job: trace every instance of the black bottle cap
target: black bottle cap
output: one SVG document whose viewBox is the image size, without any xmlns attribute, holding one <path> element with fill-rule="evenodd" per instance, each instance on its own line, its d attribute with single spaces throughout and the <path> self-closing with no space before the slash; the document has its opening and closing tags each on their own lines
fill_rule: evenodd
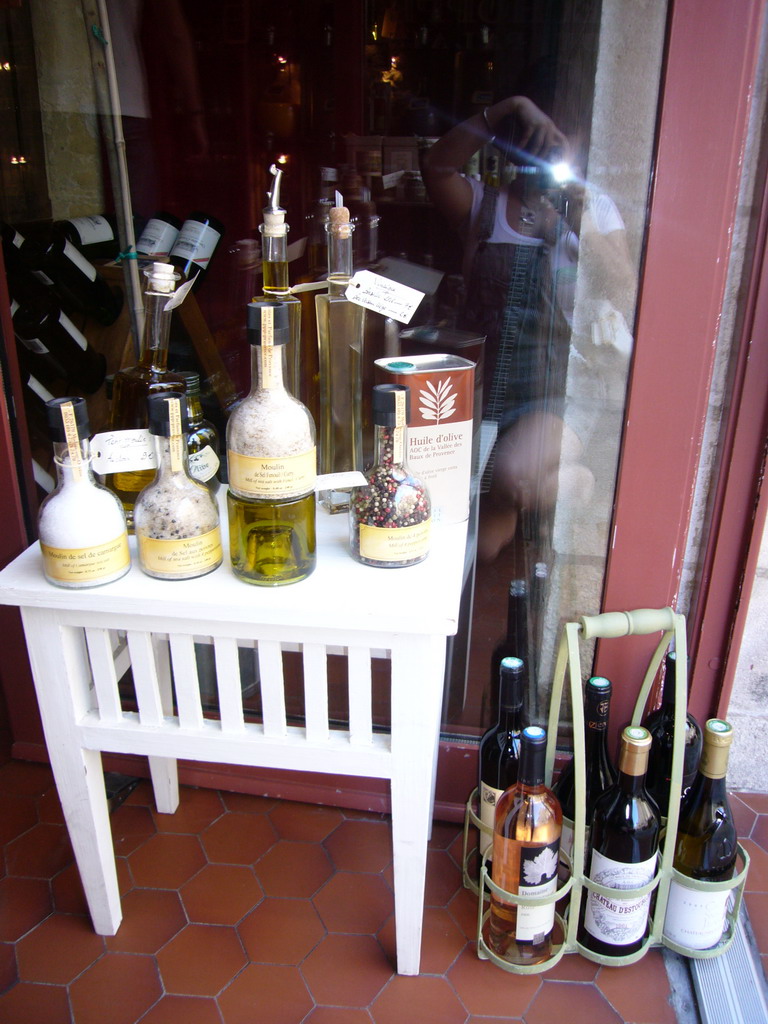
<svg viewBox="0 0 768 1024">
<path fill-rule="evenodd" d="M 287 304 L 279 302 L 250 302 L 247 307 L 247 328 L 248 340 L 251 345 L 262 345 L 262 328 L 271 316 L 272 324 L 273 345 L 287 344 L 290 339 L 289 312 Z"/>
<path fill-rule="evenodd" d="M 197 371 L 187 370 L 175 371 L 176 375 L 181 377 L 184 380 L 186 395 L 194 395 L 200 393 L 200 376 Z"/>
<path fill-rule="evenodd" d="M 520 757 L 519 782 L 528 785 L 541 785 L 544 781 L 547 737 L 546 730 L 538 726 L 528 726 L 521 732 L 521 753 Z"/>
<path fill-rule="evenodd" d="M 49 434 L 52 441 L 62 443 L 67 441 L 61 409 L 66 403 L 71 403 L 73 410 L 79 439 L 88 438 L 90 431 L 89 416 L 86 401 L 81 397 L 63 397 L 52 399 L 46 403 L 46 411 Z"/>
<path fill-rule="evenodd" d="M 387 383 L 373 386 L 372 413 L 374 425 L 393 427 L 403 424 L 397 421 L 397 394 L 405 392 L 405 423 L 408 423 L 410 416 L 410 388 L 406 385 Z"/>
<path fill-rule="evenodd" d="M 171 436 L 170 417 L 168 403 L 170 399 L 179 399 L 180 405 L 181 433 L 187 433 L 189 425 L 186 396 L 179 392 L 167 392 L 159 394 L 152 395 L 147 399 L 148 417 L 148 427 L 151 434 L 166 437 Z"/>
</svg>

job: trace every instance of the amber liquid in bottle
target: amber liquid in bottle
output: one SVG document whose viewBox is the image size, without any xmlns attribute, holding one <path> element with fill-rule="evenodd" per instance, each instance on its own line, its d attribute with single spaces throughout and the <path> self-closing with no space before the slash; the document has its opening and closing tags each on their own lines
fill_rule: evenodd
<svg viewBox="0 0 768 1024">
<path fill-rule="evenodd" d="M 115 431 L 147 428 L 148 422 L 147 400 L 150 395 L 174 391 L 184 391 L 184 382 L 182 377 L 167 370 L 168 342 L 171 313 L 165 307 L 175 287 L 174 277 L 168 275 L 168 264 L 154 264 L 145 271 L 149 281 L 145 297 L 145 328 L 139 360 L 135 366 L 121 370 L 115 375 L 111 411 L 110 430 Z M 104 476 L 104 482 L 121 500 L 130 532 L 133 528 L 133 511 L 135 500 L 141 490 L 154 479 L 156 469 L 151 468 L 109 473 Z M 154 267 L 164 267 L 165 271 L 155 272 Z"/>
</svg>

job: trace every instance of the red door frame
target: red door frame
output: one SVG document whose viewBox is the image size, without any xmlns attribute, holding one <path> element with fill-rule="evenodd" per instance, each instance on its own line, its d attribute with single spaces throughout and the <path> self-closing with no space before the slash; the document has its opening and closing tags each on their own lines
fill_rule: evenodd
<svg viewBox="0 0 768 1024">
<path fill-rule="evenodd" d="M 671 12 L 645 264 L 615 506 L 614 526 L 605 582 L 604 610 L 676 604 L 704 427 L 733 228 L 761 26 L 768 0 L 674 0 Z M 386 787 L 360 788 L 355 780 L 262 776 L 199 766 L 199 771 L 181 773 L 187 782 L 307 799 L 338 801 L 339 781 L 351 806 L 387 809 Z M 693 707 L 697 712 L 717 706 L 724 675 L 721 666 L 711 667 L 710 645 L 725 655 L 734 629 L 733 604 L 700 600 L 696 628 L 709 634 L 693 664 Z M 732 485 L 739 484 L 741 505 L 755 495 L 754 452 L 762 447 L 766 401 L 752 376 L 750 386 L 756 391 L 760 416 L 744 418 L 731 434 L 733 479 L 723 478 L 724 492 L 717 511 L 727 516 Z M 616 722 L 627 717 L 647 659 L 645 641 L 633 638 L 600 646 L 595 669 L 615 681 Z M 437 811 L 443 817 L 459 817 L 476 772 L 476 747 L 444 742 L 438 774 Z M 24 720 L 13 749 L 17 756 L 44 758 L 31 684 L 3 669 L 3 683 Z M 21 500 L 15 478 L 6 410 L 0 432 L 0 466 L 15 483 L 9 491 L 0 490 L 4 523 L 14 522 L 14 536 L 20 539 L 23 522 Z M 718 557 L 725 533 L 714 525 L 707 596 L 717 595 L 721 573 L 741 566 L 750 520 L 742 515 L 739 552 Z M 753 459 L 745 468 L 737 459 L 739 446 L 752 449 Z M 754 312 L 768 322 L 766 287 Z M 3 328 L 8 328 L 7 296 L 0 294 Z M 15 554 L 13 539 L 4 560 Z M 135 762 L 123 768 L 142 771 Z"/>
</svg>

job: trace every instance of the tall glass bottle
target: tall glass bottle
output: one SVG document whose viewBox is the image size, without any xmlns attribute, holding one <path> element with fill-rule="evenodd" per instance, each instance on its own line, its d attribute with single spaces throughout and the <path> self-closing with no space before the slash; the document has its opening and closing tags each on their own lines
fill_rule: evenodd
<svg viewBox="0 0 768 1024">
<path fill-rule="evenodd" d="M 661 702 L 660 707 L 648 715 L 643 723 L 651 734 L 652 744 L 649 757 L 646 786 L 649 793 L 656 802 L 663 816 L 667 815 L 668 808 L 673 754 L 677 659 L 675 651 L 666 655 Z M 700 725 L 691 713 L 687 711 L 685 721 L 684 756 L 682 786 L 682 795 L 686 793 L 695 778 L 702 747 L 702 734 Z"/>
<path fill-rule="evenodd" d="M 629 726 L 622 732 L 617 782 L 600 797 L 595 806 L 586 861 L 587 878 L 615 890 L 639 888 L 652 881 L 656 871 L 660 824 L 658 808 L 645 789 L 645 776 L 651 739 L 646 728 Z M 582 902 L 578 933 L 578 941 L 590 951 L 609 956 L 626 956 L 639 950 L 647 936 L 651 894 L 624 900 L 614 899 L 586 890 Z"/>
<path fill-rule="evenodd" d="M 698 881 L 721 882 L 733 877 L 737 854 L 737 831 L 726 788 L 726 776 L 729 752 L 733 734 L 732 726 L 724 720 L 711 719 L 705 722 L 701 760 L 695 779 L 681 805 L 673 865 L 678 872 Z M 682 945 L 695 949 L 707 949 L 720 941 L 724 930 L 729 890 L 710 892 L 690 889 L 673 878 L 670 888 L 664 926 L 664 936 Z"/>
<path fill-rule="evenodd" d="M 490 697 L 491 717 L 493 721 L 498 714 L 499 707 L 498 703 L 499 689 L 498 685 L 500 665 L 505 657 L 516 657 L 522 659 L 528 671 L 529 665 L 529 597 L 527 582 L 521 579 L 513 579 L 509 585 L 507 603 L 506 631 L 504 637 L 495 646 L 491 655 L 490 680 L 491 684 Z"/>
<path fill-rule="evenodd" d="M 554 894 L 556 889 L 562 814 L 557 798 L 545 785 L 546 731 L 538 726 L 527 726 L 522 733 L 518 782 L 501 797 L 496 809 L 493 855 L 492 880 L 508 893 L 542 897 Z M 491 897 L 490 922 L 488 936 L 489 946 L 497 955 L 514 964 L 532 965 L 544 961 L 551 955 L 555 908 L 554 902 L 538 907 L 527 907 L 508 902 L 494 893 Z"/>
<path fill-rule="evenodd" d="M 204 418 L 201 400 L 200 375 L 194 371 L 178 371 L 178 376 L 184 381 L 188 419 L 187 448 L 189 459 L 189 472 L 193 479 L 206 485 L 213 494 L 217 493 L 219 488 L 220 446 L 218 429 L 213 424 Z"/>
<path fill-rule="evenodd" d="M 617 773 L 610 760 L 607 748 L 607 735 L 612 687 L 611 682 L 603 677 L 591 677 L 585 687 L 584 709 L 585 725 L 585 818 L 587 830 L 585 840 L 588 845 L 592 817 L 598 798 L 616 781 Z M 563 812 L 563 831 L 560 849 L 570 857 L 573 849 L 574 825 L 576 804 L 575 767 L 573 757 L 563 768 L 553 790 L 560 801 Z"/>
<path fill-rule="evenodd" d="M 145 297 L 145 324 L 139 360 L 135 366 L 118 371 L 114 378 L 109 432 L 114 432 L 113 449 L 126 457 L 115 459 L 116 470 L 105 474 L 104 481 L 122 501 L 130 532 L 133 528 L 133 507 L 136 496 L 154 477 L 154 450 L 146 430 L 148 425 L 147 400 L 150 395 L 173 391 L 183 391 L 184 383 L 181 377 L 167 369 L 169 331 L 172 312 L 167 306 L 180 277 L 169 263 L 154 263 L 143 272 L 147 278 Z"/>
<path fill-rule="evenodd" d="M 120 503 L 113 494 L 95 481 L 91 468 L 88 411 L 83 398 L 50 399 L 46 407 L 49 432 L 53 445 L 57 482 L 55 490 L 42 501 L 38 515 L 38 536 L 43 558 L 43 572 L 50 582 L 61 587 L 75 589 L 97 586 L 114 581 L 127 573 L 130 567 L 130 557 L 125 520 Z"/>
<path fill-rule="evenodd" d="M 347 208 L 343 206 L 341 194 L 336 192 L 336 206 L 331 208 L 327 227 L 328 243 L 328 291 L 315 296 L 317 318 L 320 397 L 319 447 L 319 471 L 324 474 L 363 469 L 362 440 L 362 370 L 365 309 L 351 302 L 345 294 L 353 272 L 352 226 Z M 349 492 L 342 489 L 321 492 L 321 499 L 329 512 L 341 512 L 349 509 Z"/>
<path fill-rule="evenodd" d="M 519 769 L 525 677 L 523 660 L 518 657 L 505 657 L 500 661 L 498 681 L 498 718 L 496 724 L 485 733 L 481 739 L 479 750 L 479 783 L 478 790 L 481 823 L 488 828 L 488 832 L 480 832 L 479 852 L 481 856 L 492 846 L 496 805 L 505 790 L 517 782 Z"/>
<path fill-rule="evenodd" d="M 292 294 L 289 281 L 289 268 L 287 252 L 287 235 L 289 228 L 285 221 L 286 212 L 279 204 L 282 171 L 273 164 L 270 168 L 273 179 L 272 188 L 268 195 L 268 204 L 263 211 L 263 222 L 259 227 L 262 238 L 262 258 L 263 294 L 253 299 L 258 302 L 285 302 L 288 312 L 290 329 L 289 340 L 285 350 L 286 371 L 285 386 L 292 395 L 299 396 L 301 381 L 301 303 L 298 297 Z"/>
<path fill-rule="evenodd" d="M 406 460 L 410 389 L 406 385 L 382 384 L 373 388 L 373 419 L 375 427 L 375 453 L 373 463 L 366 471 L 366 485 L 352 488 L 349 514 L 350 550 L 353 557 L 364 564 L 385 568 L 409 566 L 422 561 L 428 555 L 431 523 L 431 503 L 425 485 L 409 472 Z"/>
<path fill-rule="evenodd" d="M 231 560 L 234 573 L 242 580 L 262 586 L 276 586 L 300 581 L 310 575 L 316 563 L 315 506 L 316 455 L 314 423 L 306 407 L 287 392 L 284 383 L 284 351 L 289 339 L 289 313 L 284 303 L 250 303 L 247 308 L 247 329 L 252 355 L 252 389 L 232 413 L 227 426 L 228 506 Z"/>
<path fill-rule="evenodd" d="M 195 578 L 211 572 L 221 564 L 223 558 L 217 503 L 208 488 L 192 479 L 189 473 L 186 437 L 188 422 L 185 395 L 177 393 L 151 395 L 147 402 L 149 430 L 155 440 L 157 468 L 154 478 L 138 495 L 134 509 L 134 523 L 140 567 L 148 575 L 159 579 L 180 580 Z"/>
</svg>

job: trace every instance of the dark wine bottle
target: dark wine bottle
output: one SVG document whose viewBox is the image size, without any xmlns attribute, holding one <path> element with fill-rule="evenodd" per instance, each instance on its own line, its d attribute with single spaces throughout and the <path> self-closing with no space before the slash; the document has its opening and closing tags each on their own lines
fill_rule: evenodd
<svg viewBox="0 0 768 1024">
<path fill-rule="evenodd" d="M 726 789 L 726 771 L 733 732 L 730 723 L 719 719 L 710 719 L 705 724 L 700 765 L 692 786 L 682 801 L 673 864 L 677 872 L 700 881 L 721 882 L 733 877 L 737 854 L 737 832 Z M 706 949 L 720 941 L 724 930 L 729 890 L 709 892 L 690 889 L 673 878 L 670 888 L 664 927 L 664 936 L 684 946 L 695 949 Z"/>
<path fill-rule="evenodd" d="M 64 303 L 108 326 L 115 322 L 123 306 L 123 293 L 119 288 L 110 286 L 93 265 L 63 234 L 52 233 L 47 237 L 33 241 L 26 238 L 19 251 L 26 266 L 35 273 L 38 278 L 51 285 L 58 293 Z"/>
<path fill-rule="evenodd" d="M 45 356 L 54 372 L 56 363 L 62 369 L 64 378 L 87 393 L 93 393 L 100 387 L 105 378 L 107 365 L 105 356 L 94 348 L 88 340 L 63 311 L 50 290 L 41 285 L 41 291 L 29 305 L 20 303 L 13 313 L 14 331 L 18 339 L 30 350 Z"/>
<path fill-rule="evenodd" d="M 660 824 L 658 808 L 645 791 L 645 776 L 651 739 L 646 728 L 629 726 L 622 731 L 617 782 L 598 799 L 592 819 L 590 841 L 587 857 L 587 877 L 593 881 L 616 890 L 640 888 L 652 880 L 656 871 Z M 579 921 L 578 940 L 586 949 L 608 956 L 626 956 L 640 949 L 647 935 L 651 894 L 625 899 L 607 897 L 585 889 Z"/>
<path fill-rule="evenodd" d="M 498 685 L 498 718 L 496 724 L 482 736 L 479 751 L 479 801 L 481 821 L 490 831 L 480 833 L 479 851 L 482 856 L 492 845 L 496 805 L 503 792 L 517 782 L 518 775 L 524 692 L 524 663 L 519 657 L 504 657 L 500 663 Z"/>
<path fill-rule="evenodd" d="M 180 219 L 165 211 L 156 211 L 145 225 L 136 243 L 136 250 L 140 258 L 155 261 L 163 261 L 168 259 L 173 246 L 177 239 L 182 225 Z"/>
<path fill-rule="evenodd" d="M 491 656 L 490 676 L 491 684 L 490 708 L 492 721 L 496 720 L 499 710 L 498 698 L 499 694 L 498 681 L 501 661 L 506 657 L 520 658 L 524 663 L 527 676 L 529 663 L 529 644 L 528 591 L 527 581 L 520 579 L 515 579 L 510 582 L 508 591 L 506 635 L 495 646 Z"/>
<path fill-rule="evenodd" d="M 609 680 L 603 677 L 591 677 L 587 683 L 585 689 L 585 818 L 587 830 L 585 839 L 588 845 L 589 829 L 597 800 L 616 781 L 617 773 L 609 758 L 607 747 L 607 734 L 612 686 Z M 560 801 L 563 813 L 563 830 L 560 849 L 571 857 L 573 846 L 573 832 L 576 806 L 575 767 L 573 757 L 563 768 L 553 790 Z"/>
<path fill-rule="evenodd" d="M 527 726 L 522 733 L 518 782 L 504 793 L 497 806 L 493 842 L 492 880 L 508 893 L 541 897 L 554 894 L 557 888 L 557 873 L 562 816 L 560 805 L 553 793 L 545 785 L 546 731 L 538 726 Z M 555 908 L 554 902 L 535 907 L 516 905 L 493 893 L 491 897 L 488 939 L 489 947 L 499 956 L 511 963 L 531 965 L 544 961 L 551 955 Z"/>
<path fill-rule="evenodd" d="M 179 270 L 185 280 L 195 279 L 194 287 L 198 287 L 209 266 L 215 251 L 224 232 L 224 225 L 214 217 L 202 212 L 194 212 L 185 220 L 169 254 L 169 262 Z"/>
<path fill-rule="evenodd" d="M 116 216 L 111 213 L 71 218 L 54 222 L 53 231 L 62 235 L 90 260 L 99 259 L 113 259 L 120 254 L 120 238 Z M 134 233 L 139 232 L 143 223 L 141 218 L 133 217 Z"/>
<path fill-rule="evenodd" d="M 214 425 L 204 418 L 201 400 L 200 385 L 200 377 L 197 372 L 184 370 L 177 373 L 184 381 L 187 401 L 188 427 L 186 432 L 189 461 L 189 475 L 198 482 L 205 484 L 215 494 L 219 488 L 219 479 L 217 475 L 220 465 L 220 444 L 218 431 Z"/>
<path fill-rule="evenodd" d="M 648 765 L 646 788 L 659 807 L 661 814 L 666 817 L 668 809 L 673 753 L 676 682 L 676 652 L 670 652 L 666 657 L 662 691 L 661 706 L 646 717 L 643 723 L 651 734 L 652 742 Z M 695 778 L 702 747 L 702 735 L 700 725 L 689 711 L 686 715 L 682 788 L 682 796 L 686 793 Z"/>
</svg>

